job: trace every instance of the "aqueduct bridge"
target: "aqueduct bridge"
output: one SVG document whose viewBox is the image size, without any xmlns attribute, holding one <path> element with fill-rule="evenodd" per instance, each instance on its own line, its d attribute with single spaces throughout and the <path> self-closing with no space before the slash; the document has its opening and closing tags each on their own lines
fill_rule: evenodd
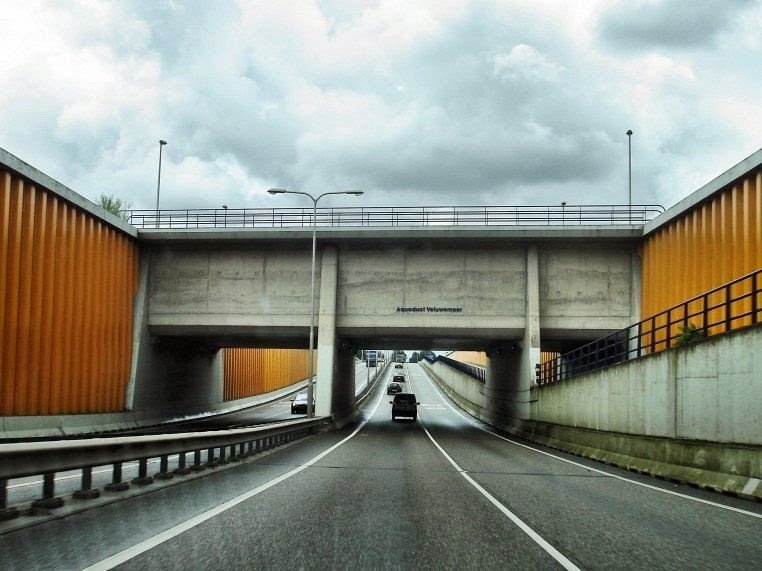
<svg viewBox="0 0 762 571">
<path fill-rule="evenodd" d="M 640 261 L 637 248 L 642 234 L 642 224 L 605 226 L 499 227 L 446 226 L 371 228 L 326 227 L 318 231 L 316 294 L 318 369 L 316 413 L 341 415 L 352 410 L 354 349 L 408 347 L 487 350 L 490 358 L 489 375 L 501 380 L 493 385 L 498 403 L 520 418 L 528 414 L 528 394 L 542 350 L 563 350 L 627 326 L 639 318 Z M 310 315 L 311 228 L 245 228 L 173 229 L 140 229 L 141 272 L 136 319 L 131 405 L 140 408 L 181 393 L 190 402 L 203 400 L 219 368 L 213 356 L 219 347 L 305 347 Z"/>
</svg>

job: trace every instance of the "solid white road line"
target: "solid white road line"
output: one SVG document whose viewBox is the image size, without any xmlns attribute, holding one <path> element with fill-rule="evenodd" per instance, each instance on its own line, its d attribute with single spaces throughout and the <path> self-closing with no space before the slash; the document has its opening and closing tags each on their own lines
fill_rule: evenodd
<svg viewBox="0 0 762 571">
<path fill-rule="evenodd" d="M 762 519 L 762 514 L 757 513 L 691 496 L 634 480 L 585 465 L 553 454 L 513 440 L 496 433 L 481 424 L 473 418 L 466 417 L 464 413 L 458 410 L 449 402 L 450 400 L 430 378 L 423 367 L 426 380 L 434 387 L 437 394 L 449 408 L 473 426 L 493 436 L 512 444 L 575 466 L 589 470 L 602 475 L 659 492 L 730 511 Z"/>
<path fill-rule="evenodd" d="M 102 571 L 111 569 L 189 530 L 255 496 L 305 470 L 350 440 L 367 424 L 368 420 L 363 420 L 357 428 L 348 436 L 319 454 L 305 463 L 274 479 L 232 499 L 212 509 L 202 513 L 153 537 L 124 550 L 88 567 L 83 571 Z M 383 398 L 379 398 L 370 417 L 374 416 Z"/>
<path fill-rule="evenodd" d="M 429 438 L 436 447 L 458 472 L 462 476 L 478 491 L 526 534 L 545 551 L 551 556 L 563 567 L 568 570 L 578 570 L 580 569 L 538 534 L 505 506 L 501 503 L 463 470 L 436 441 L 423 423 L 422 424 L 423 428 Z"/>
</svg>

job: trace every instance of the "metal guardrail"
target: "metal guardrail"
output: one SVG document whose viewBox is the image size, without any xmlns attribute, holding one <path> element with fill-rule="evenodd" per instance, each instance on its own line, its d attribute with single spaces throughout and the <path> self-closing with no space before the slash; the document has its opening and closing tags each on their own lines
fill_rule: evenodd
<svg viewBox="0 0 762 571">
<path fill-rule="evenodd" d="M 484 383 L 486 379 L 486 369 L 482 367 L 465 363 L 443 356 L 431 357 L 427 355 L 422 358 L 431 364 L 436 362 L 440 362 L 481 382 Z"/>
<path fill-rule="evenodd" d="M 626 328 L 592 342 L 537 366 L 536 375 L 537 384 L 544 385 L 562 381 L 606 366 L 662 351 L 703 337 L 724 333 L 736 328 L 762 323 L 762 268 L 672 307 Z"/>
<path fill-rule="evenodd" d="M 98 498 L 99 490 L 92 489 L 92 469 L 98 466 L 113 465 L 112 480 L 105 488 L 110 491 L 122 491 L 129 488 L 129 483 L 122 480 L 122 463 L 138 460 L 138 477 L 132 481 L 140 485 L 150 484 L 154 479 L 170 479 L 175 474 L 182 475 L 238 460 L 261 451 L 312 433 L 316 428 L 331 421 L 330 416 L 257 427 L 173 434 L 39 442 L 26 442 L 0 445 L 0 521 L 18 516 L 17 508 L 7 506 L 7 480 L 43 474 L 42 497 L 33 502 L 33 506 L 51 509 L 61 507 L 66 500 L 55 495 L 55 473 L 81 469 L 81 488 L 73 494 L 76 499 Z M 147 472 L 148 459 L 160 458 L 160 471 L 150 477 Z M 170 471 L 168 457 L 179 453 L 177 469 Z M 193 454 L 192 465 L 187 465 L 187 454 Z M 202 454 L 206 451 L 206 462 L 202 462 Z"/>
<path fill-rule="evenodd" d="M 443 226 L 525 226 L 642 225 L 665 211 L 661 205 L 566 205 L 562 206 L 477 206 L 363 207 L 318 208 L 316 220 L 312 208 L 286 208 L 264 209 L 255 208 L 233 209 L 133 210 L 125 211 L 127 222 L 138 228 L 147 229 L 249 228 L 274 228 L 313 227 L 316 221 L 318 227 L 392 227 L 403 226 L 420 227 Z"/>
</svg>

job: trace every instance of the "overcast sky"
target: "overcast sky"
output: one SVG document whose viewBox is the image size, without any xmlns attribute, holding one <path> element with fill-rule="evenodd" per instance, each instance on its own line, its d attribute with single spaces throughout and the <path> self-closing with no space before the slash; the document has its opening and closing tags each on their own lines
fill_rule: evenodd
<svg viewBox="0 0 762 571">
<path fill-rule="evenodd" d="M 494 1 L 400 0 L 365 2 L 346 0 L 157 0 L 135 1 L 2 0 L 0 30 L 0 146 L 93 201 L 101 193 L 113 194 L 142 209 L 155 207 L 159 139 L 167 139 L 162 166 L 161 208 L 302 206 L 299 198 L 265 194 L 273 186 L 316 193 L 353 188 L 366 190 L 365 196 L 331 198 L 324 205 L 617 204 L 627 204 L 627 130 L 632 128 L 633 202 L 671 205 L 762 147 L 762 2 L 739 0 L 557 0 Z"/>
</svg>

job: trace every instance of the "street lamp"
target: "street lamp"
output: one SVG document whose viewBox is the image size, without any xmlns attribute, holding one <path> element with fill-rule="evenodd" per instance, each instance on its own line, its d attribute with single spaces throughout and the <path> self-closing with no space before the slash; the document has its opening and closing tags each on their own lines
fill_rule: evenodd
<svg viewBox="0 0 762 571">
<path fill-rule="evenodd" d="M 161 169 L 162 156 L 162 152 L 163 146 L 167 145 L 167 141 L 163 140 L 159 140 L 160 150 L 159 156 L 158 171 L 157 187 L 156 204 L 156 226 L 158 229 L 159 223 L 160 196 Z"/>
<path fill-rule="evenodd" d="M 360 190 L 352 190 L 323 193 L 316 198 L 309 193 L 298 191 L 294 191 L 278 188 L 272 188 L 267 191 L 270 195 L 285 194 L 294 194 L 306 196 L 312 200 L 313 204 L 312 258 L 311 269 L 310 308 L 309 344 L 308 359 L 308 374 L 307 417 L 314 417 L 313 402 L 314 395 L 313 386 L 313 361 L 314 339 L 315 303 L 314 304 L 315 292 L 316 243 L 317 219 L 317 203 L 324 197 L 330 195 L 343 195 L 343 194 L 359 196 L 365 193 Z"/>
<path fill-rule="evenodd" d="M 629 222 L 632 223 L 632 176 L 631 153 L 631 137 L 633 133 L 633 130 L 629 130 L 625 133 L 628 137 L 628 186 L 629 190 L 628 195 L 628 202 Z"/>
</svg>

